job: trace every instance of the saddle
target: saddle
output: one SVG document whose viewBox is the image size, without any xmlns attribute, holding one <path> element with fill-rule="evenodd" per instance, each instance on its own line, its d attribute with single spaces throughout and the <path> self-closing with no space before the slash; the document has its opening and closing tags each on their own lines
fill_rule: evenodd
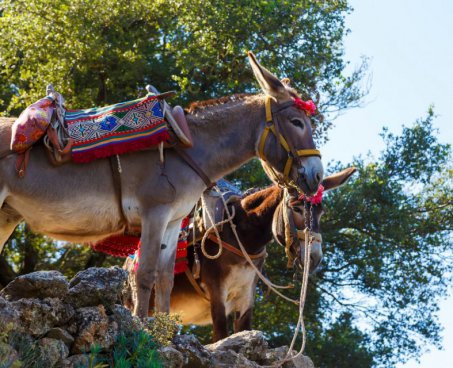
<svg viewBox="0 0 453 368">
<path fill-rule="evenodd" d="M 228 181 L 224 179 L 220 179 L 217 183 L 220 193 L 214 189 L 210 189 L 203 192 L 202 196 L 198 202 L 196 208 L 193 221 L 195 229 L 195 241 L 201 240 L 206 231 L 213 226 L 212 219 L 217 226 L 218 231 L 222 231 L 223 227 L 222 221 L 226 220 L 226 211 L 224 201 L 228 204 L 240 200 L 243 195 L 240 190 Z M 193 232 L 189 237 L 189 241 L 193 242 Z"/>
<path fill-rule="evenodd" d="M 110 106 L 104 108 L 72 111 L 65 108 L 63 96 L 55 91 L 52 85 L 48 85 L 46 97 L 27 107 L 12 126 L 11 150 L 19 154 L 18 161 L 16 165 L 20 176 L 24 175 L 30 148 L 39 141 L 43 141 L 51 163 L 58 166 L 70 161 L 79 162 L 87 162 L 93 159 L 124 153 L 128 151 L 154 148 L 160 142 L 164 142 L 164 147 L 172 147 L 176 145 L 186 148 L 193 146 L 191 134 L 182 107 L 178 106 L 171 108 L 165 100 L 166 97 L 172 96 L 176 92 L 159 93 L 155 87 L 147 85 L 148 96 L 143 99 Z M 140 120 L 143 122 L 143 116 L 150 119 L 151 126 L 146 129 L 140 126 L 135 135 L 119 131 L 123 136 L 115 142 L 126 143 L 124 148 L 112 150 L 113 134 L 109 131 L 112 121 L 117 122 L 115 117 L 106 116 L 108 111 L 113 111 L 119 115 L 118 121 L 124 117 L 133 123 Z M 87 149 L 86 141 L 77 143 L 77 139 L 85 133 L 81 130 L 86 128 L 93 138 L 89 143 L 94 147 L 105 144 L 108 149 L 99 156 L 94 155 L 87 160 L 79 160 L 75 150 Z M 101 120 L 105 117 L 105 121 L 100 121 L 100 127 L 105 133 L 101 142 L 96 141 L 100 134 L 94 131 L 95 126 L 80 127 L 78 131 L 70 128 L 71 118 L 98 113 L 95 117 Z M 149 101 L 147 99 L 157 101 L 149 105 L 150 111 L 142 111 L 145 107 L 141 100 Z M 137 111 L 127 112 L 127 106 L 135 107 L 134 103 L 138 106 Z M 128 126 L 119 128 L 132 131 L 133 127 Z M 156 136 L 149 138 L 152 133 Z M 146 144 L 143 137 L 147 138 Z"/>
</svg>

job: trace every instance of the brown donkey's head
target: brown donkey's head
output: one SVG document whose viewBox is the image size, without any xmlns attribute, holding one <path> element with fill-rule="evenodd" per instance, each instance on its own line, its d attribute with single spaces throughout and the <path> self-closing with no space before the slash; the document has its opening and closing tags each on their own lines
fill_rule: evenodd
<svg viewBox="0 0 453 368">
<path fill-rule="evenodd" d="M 321 217 L 323 213 L 322 196 L 322 191 L 327 191 L 337 188 L 347 182 L 357 168 L 351 167 L 328 177 L 323 180 L 321 184 L 323 188 L 314 197 L 300 196 L 297 195 L 293 196 L 289 195 L 280 205 L 274 215 L 272 231 L 274 236 L 278 243 L 285 247 L 289 260 L 293 260 L 300 266 L 304 265 L 305 257 L 305 240 L 303 231 L 310 220 L 313 238 L 310 255 L 310 273 L 315 272 L 319 267 L 323 258 L 321 228 Z"/>
</svg>

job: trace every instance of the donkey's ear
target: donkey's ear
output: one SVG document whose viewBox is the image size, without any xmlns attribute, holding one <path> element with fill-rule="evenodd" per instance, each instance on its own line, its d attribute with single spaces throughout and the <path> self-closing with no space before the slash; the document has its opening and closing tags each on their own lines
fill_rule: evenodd
<svg viewBox="0 0 453 368">
<path fill-rule="evenodd" d="M 283 83 L 275 76 L 260 64 L 256 59 L 255 55 L 249 51 L 248 54 L 250 63 L 255 76 L 262 89 L 265 94 L 270 96 L 274 98 L 279 101 L 282 101 L 290 98 L 290 95 L 286 89 Z"/>
<path fill-rule="evenodd" d="M 329 176 L 323 179 L 322 183 L 321 183 L 326 191 L 334 189 L 346 183 L 349 179 L 357 170 L 355 167 L 351 167 Z"/>
</svg>

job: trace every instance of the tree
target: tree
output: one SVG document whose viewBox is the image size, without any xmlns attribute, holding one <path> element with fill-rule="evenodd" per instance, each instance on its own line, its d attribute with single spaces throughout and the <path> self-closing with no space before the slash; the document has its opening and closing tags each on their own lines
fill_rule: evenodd
<svg viewBox="0 0 453 368">
<path fill-rule="evenodd" d="M 431 109 L 426 118 L 418 120 L 412 128 L 404 127 L 401 136 L 396 136 L 385 130 L 382 135 L 387 146 L 377 160 L 358 158 L 352 164 L 359 169 L 351 183 L 327 194 L 324 201 L 325 214 L 322 219 L 324 266 L 310 281 L 306 311 L 307 328 L 310 334 L 307 352 L 320 366 L 329 366 L 323 352 L 334 343 L 355 354 L 363 352 L 364 345 L 372 353 L 374 364 L 389 367 L 423 353 L 427 346 L 440 344 L 440 328 L 436 314 L 439 299 L 447 294 L 447 286 L 451 281 L 451 244 L 453 209 L 451 154 L 450 145 L 440 144 L 432 124 L 434 116 Z M 257 327 L 266 331 L 271 341 L 278 345 L 291 336 L 298 313 L 293 306 L 270 296 L 270 300 L 259 305 L 257 314 Z M 266 268 L 272 282 L 283 284 L 288 282 L 288 271 L 284 271 L 285 261 L 271 246 Z M 338 333 L 337 326 L 350 326 L 346 336 L 357 338 L 357 326 L 344 317 L 350 314 L 360 323 L 364 343 L 356 345 L 358 351 L 351 350 L 350 340 L 327 339 L 329 330 Z M 338 171 L 346 166 L 336 164 L 329 171 Z M 278 308 L 278 316 L 269 312 Z M 292 292 L 294 298 L 298 292 Z M 278 326 L 274 331 L 274 323 Z"/>
<path fill-rule="evenodd" d="M 254 91 L 254 80 L 247 64 L 245 51 L 254 50 L 266 66 L 282 77 L 287 76 L 293 79 L 297 89 L 313 97 L 319 93 L 322 98 L 318 105 L 321 112 L 338 111 L 358 104 L 363 94 L 360 82 L 366 67 L 365 62 L 350 77 L 344 74 L 346 63 L 343 59 L 343 39 L 347 31 L 344 25 L 344 15 L 351 10 L 346 0 L 266 1 L 245 1 L 229 2 L 217 0 L 208 2 L 197 0 L 144 1 L 108 0 L 61 0 L 53 2 L 51 8 L 44 0 L 4 0 L 0 17 L 0 99 L 7 115 L 19 113 L 25 106 L 43 96 L 46 84 L 50 82 L 66 97 L 71 108 L 81 108 L 112 103 L 142 95 L 146 84 L 151 82 L 162 90 L 177 89 L 181 91 L 179 100 L 185 102 L 233 93 Z M 318 123 L 318 136 L 324 138 L 330 123 L 321 119 Z"/>
</svg>

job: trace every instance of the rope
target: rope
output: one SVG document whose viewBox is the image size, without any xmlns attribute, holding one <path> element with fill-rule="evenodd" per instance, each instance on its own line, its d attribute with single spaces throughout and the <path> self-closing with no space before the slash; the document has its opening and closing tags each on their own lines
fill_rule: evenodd
<svg viewBox="0 0 453 368">
<path fill-rule="evenodd" d="M 285 289 L 292 288 L 292 286 L 281 286 L 274 284 L 261 273 L 248 254 L 239 237 L 237 233 L 236 226 L 231 220 L 230 222 L 230 226 L 241 250 L 244 254 L 244 257 L 252 267 L 258 276 L 268 288 L 281 297 L 286 300 L 297 305 L 299 304 L 299 301 L 289 298 L 281 293 L 276 289 Z M 228 218 L 232 219 L 233 218 L 230 212 L 226 202 L 223 196 L 221 196 L 222 200 L 224 203 L 226 213 Z M 220 195 L 221 193 L 219 189 L 216 185 L 215 189 Z"/>
<path fill-rule="evenodd" d="M 290 361 L 302 355 L 306 344 L 306 330 L 303 315 L 307 292 L 310 261 L 311 244 L 312 240 L 310 236 L 311 231 L 312 209 L 310 206 L 310 218 L 308 227 L 304 230 L 305 232 L 304 268 L 300 296 L 298 301 L 292 299 L 287 297 L 278 291 L 277 288 L 289 288 L 276 285 L 271 282 L 263 275 L 250 258 L 237 233 L 235 224 L 230 220 L 230 226 L 235 236 L 239 246 L 249 264 L 250 264 L 260 279 L 275 293 L 284 299 L 293 303 L 299 306 L 299 316 L 295 331 L 288 351 L 284 359 L 274 364 L 266 367 L 274 368 L 283 366 L 282 365 L 286 362 Z M 302 333 L 302 342 L 301 349 L 293 357 L 292 352 L 299 332 L 299 328 Z M 223 196 L 221 195 L 228 218 L 232 219 L 228 206 Z M 215 190 L 220 194 L 222 194 L 216 185 Z M 210 219 L 212 224 L 212 219 Z"/>
</svg>

